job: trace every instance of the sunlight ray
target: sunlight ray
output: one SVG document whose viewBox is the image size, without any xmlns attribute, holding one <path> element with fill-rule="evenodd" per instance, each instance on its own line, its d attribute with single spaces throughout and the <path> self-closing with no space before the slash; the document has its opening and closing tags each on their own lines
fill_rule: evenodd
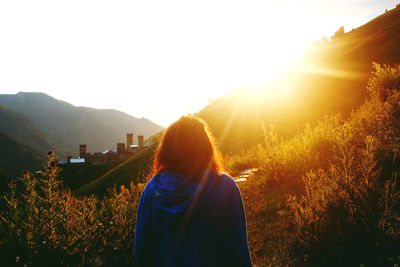
<svg viewBox="0 0 400 267">
<path fill-rule="evenodd" d="M 239 104 L 237 104 L 234 109 L 228 121 L 225 126 L 220 138 L 219 137 L 219 141 L 218 139 L 219 146 L 223 146 L 222 145 L 231 127 L 238 112 L 239 108 Z"/>
<path fill-rule="evenodd" d="M 365 74 L 365 73 L 359 71 L 347 70 L 336 68 L 330 68 L 321 66 L 303 65 L 299 65 L 295 67 L 295 70 L 298 71 L 306 73 L 315 74 L 334 77 L 341 78 L 349 80 L 358 80 L 366 75 Z"/>
</svg>

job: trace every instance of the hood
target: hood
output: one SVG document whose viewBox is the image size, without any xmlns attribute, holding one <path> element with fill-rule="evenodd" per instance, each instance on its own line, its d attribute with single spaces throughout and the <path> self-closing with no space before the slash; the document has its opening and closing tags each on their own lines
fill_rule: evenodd
<svg viewBox="0 0 400 267">
<path fill-rule="evenodd" d="M 154 205 L 165 212 L 172 214 L 178 214 L 189 210 L 193 213 L 201 207 L 214 189 L 217 178 L 215 173 L 207 171 L 204 177 L 201 181 L 196 181 L 187 176 L 166 172 L 156 175 L 153 179 L 153 184 L 151 192 Z"/>
</svg>

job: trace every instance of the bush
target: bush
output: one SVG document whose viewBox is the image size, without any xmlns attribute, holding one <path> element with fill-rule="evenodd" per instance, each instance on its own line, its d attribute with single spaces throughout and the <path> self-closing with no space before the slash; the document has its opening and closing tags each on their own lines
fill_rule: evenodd
<svg viewBox="0 0 400 267">
<path fill-rule="evenodd" d="M 369 99 L 357 111 L 353 113 L 350 119 L 340 127 L 335 142 L 335 149 L 338 153 L 330 164 L 328 168 L 312 169 L 302 178 L 307 193 L 298 200 L 294 197 L 290 198 L 290 205 L 294 218 L 291 230 L 297 234 L 293 242 L 293 258 L 300 263 L 314 265 L 370 264 L 375 265 L 387 265 L 400 261 L 398 248 L 400 244 L 400 192 L 396 181 L 399 174 L 399 164 L 398 155 L 400 142 L 400 95 L 399 91 L 400 79 L 400 68 L 383 67 L 375 64 L 375 72 L 368 85 Z"/>
<path fill-rule="evenodd" d="M 49 152 L 49 168 L 37 179 L 26 172 L 23 178 L 10 184 L 10 191 L 2 198 L 0 216 L 0 254 L 3 264 L 8 265 L 47 266 L 70 265 L 74 266 L 129 265 L 134 264 L 134 257 L 133 246 L 137 204 L 140 192 L 143 188 L 143 184 L 135 185 L 131 184 L 130 188 L 122 187 L 118 190 L 114 187 L 104 199 L 100 200 L 93 196 L 78 198 L 74 197 L 69 190 L 64 190 L 61 183 L 57 179 L 58 172 L 54 160 L 54 154 Z"/>
<path fill-rule="evenodd" d="M 339 116 L 328 117 L 314 126 L 307 125 L 303 132 L 290 140 L 283 142 L 272 142 L 260 145 L 257 154 L 257 166 L 260 170 L 240 186 L 243 194 L 248 222 L 249 241 L 253 258 L 258 265 L 309 265 L 313 266 L 360 265 L 360 264 L 376 266 L 399 264 L 400 258 L 400 187 L 397 181 L 400 171 L 399 153 L 400 149 L 400 67 L 381 66 L 374 63 L 375 70 L 368 84 L 368 100 L 345 121 Z M 240 162 L 247 162 L 244 155 Z M 274 139 L 265 135 L 270 140 Z"/>
<path fill-rule="evenodd" d="M 289 140 L 279 140 L 272 127 L 264 127 L 265 142 L 227 159 L 227 168 L 235 174 L 242 170 L 256 167 L 258 171 L 239 184 L 242 194 L 246 211 L 249 243 L 253 260 L 257 266 L 307 265 L 367 265 L 378 266 L 399 264 L 400 257 L 400 187 L 397 181 L 400 171 L 400 67 L 383 66 L 375 64 L 375 71 L 368 84 L 369 97 L 364 104 L 345 121 L 339 116 L 326 117 L 321 122 L 306 126 L 303 132 Z M 33 177 L 27 172 L 23 178 L 10 183 L 10 190 L 0 199 L 0 256 L 4 265 L 52 266 L 63 265 L 81 266 L 104 265 L 134 265 L 134 233 L 137 203 L 144 184 L 111 189 L 103 199 L 92 196 L 78 198 L 62 187 L 54 161 L 54 154 L 50 151 L 48 169 L 39 177 Z"/>
</svg>

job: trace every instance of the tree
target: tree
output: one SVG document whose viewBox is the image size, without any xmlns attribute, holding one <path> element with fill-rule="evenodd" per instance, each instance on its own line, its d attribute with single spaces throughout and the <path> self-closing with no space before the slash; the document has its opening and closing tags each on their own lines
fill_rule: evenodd
<svg viewBox="0 0 400 267">
<path fill-rule="evenodd" d="M 335 33 L 331 38 L 332 41 L 341 37 L 344 36 L 345 32 L 344 31 L 344 26 L 341 26 Z"/>
</svg>

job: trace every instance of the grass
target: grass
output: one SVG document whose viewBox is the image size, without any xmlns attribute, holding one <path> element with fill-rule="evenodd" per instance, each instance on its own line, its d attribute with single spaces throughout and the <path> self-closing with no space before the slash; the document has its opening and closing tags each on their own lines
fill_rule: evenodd
<svg viewBox="0 0 400 267">
<path fill-rule="evenodd" d="M 118 186 L 123 185 L 127 186 L 132 182 L 136 183 L 144 181 L 145 177 L 149 173 L 153 158 L 154 152 L 157 146 L 157 143 L 154 143 L 148 147 L 144 150 L 136 154 L 126 161 L 120 164 L 109 170 L 105 173 L 99 177 L 84 185 L 72 191 L 78 195 L 90 195 L 88 194 L 104 195 L 108 189 L 116 185 Z"/>
</svg>

